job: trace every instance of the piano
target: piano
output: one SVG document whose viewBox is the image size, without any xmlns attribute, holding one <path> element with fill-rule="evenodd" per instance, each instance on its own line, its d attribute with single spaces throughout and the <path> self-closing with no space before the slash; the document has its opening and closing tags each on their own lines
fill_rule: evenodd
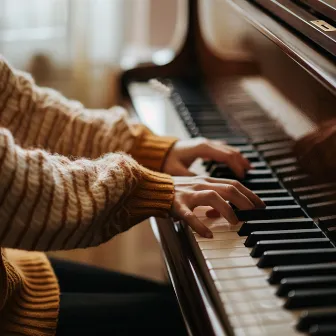
<svg viewBox="0 0 336 336">
<path fill-rule="evenodd" d="M 202 136 L 222 140 L 238 148 L 252 163 L 253 168 L 241 182 L 259 195 L 268 206 L 264 209 L 236 211 L 241 221 L 239 225 L 232 225 L 222 218 L 210 219 L 205 217 L 205 208 L 195 209 L 199 218 L 210 227 L 214 234 L 214 239 L 201 238 L 183 223 L 169 219 L 151 218 L 152 228 L 160 244 L 167 267 L 189 335 L 265 336 L 318 335 L 336 335 L 336 183 L 309 176 L 299 165 L 291 149 L 293 141 L 315 128 L 320 123 L 334 116 L 336 103 L 336 4 L 334 0 L 224 0 L 190 1 L 185 6 L 188 18 L 183 43 L 172 59 L 166 62 L 153 55 L 153 60 L 125 70 L 120 79 L 125 106 L 134 110 L 140 120 L 158 134 L 168 134 L 186 138 Z M 217 162 L 197 160 L 192 167 L 195 172 L 221 178 L 237 179 L 226 165 Z"/>
</svg>

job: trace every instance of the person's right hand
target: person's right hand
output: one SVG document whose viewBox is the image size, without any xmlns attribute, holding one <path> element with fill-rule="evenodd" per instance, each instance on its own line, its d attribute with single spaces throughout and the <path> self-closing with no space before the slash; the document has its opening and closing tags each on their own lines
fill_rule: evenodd
<svg viewBox="0 0 336 336">
<path fill-rule="evenodd" d="M 212 238 L 212 233 L 196 216 L 192 211 L 199 206 L 209 206 L 213 209 L 207 212 L 207 217 L 214 217 L 220 214 L 232 224 L 237 224 L 238 220 L 232 208 L 227 201 L 229 201 L 239 209 L 244 210 L 256 208 L 262 208 L 266 206 L 259 197 L 240 183 L 234 180 L 213 178 L 209 177 L 196 176 L 194 177 L 173 177 L 175 186 L 175 195 L 173 205 L 171 211 L 171 215 L 175 218 L 183 220 L 195 231 L 201 236 L 208 238 Z"/>
</svg>

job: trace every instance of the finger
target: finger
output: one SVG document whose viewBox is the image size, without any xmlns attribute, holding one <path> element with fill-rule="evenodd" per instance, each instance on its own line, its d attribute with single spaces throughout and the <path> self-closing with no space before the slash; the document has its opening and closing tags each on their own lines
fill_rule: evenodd
<svg viewBox="0 0 336 336">
<path fill-rule="evenodd" d="M 197 189 L 195 190 L 213 190 L 217 192 L 221 197 L 227 201 L 231 202 L 233 204 L 239 209 L 243 210 L 247 210 L 255 208 L 254 204 L 250 199 L 234 186 L 230 184 L 210 183 L 212 184 L 201 184 L 195 188 Z"/>
<path fill-rule="evenodd" d="M 212 232 L 202 223 L 190 209 L 186 206 L 181 206 L 181 208 L 177 211 L 180 215 L 181 219 L 182 219 L 196 232 L 201 236 L 204 237 L 208 238 L 212 238 L 213 236 Z"/>
<path fill-rule="evenodd" d="M 224 199 L 230 202 L 235 205 L 238 209 L 245 210 L 254 209 L 255 207 L 254 203 L 243 193 L 237 188 L 235 186 L 231 185 L 216 184 L 214 188 Z"/>
<path fill-rule="evenodd" d="M 215 161 L 222 162 L 228 165 L 230 169 L 234 172 L 237 177 L 242 179 L 245 175 L 246 165 L 246 161 L 242 156 L 240 152 L 229 151 L 225 145 L 223 149 L 210 143 L 212 142 L 207 142 L 198 148 L 197 152 L 197 156 L 204 158 L 205 157 L 209 158 Z"/>
<path fill-rule="evenodd" d="M 222 162 L 226 164 L 233 172 L 238 178 L 243 179 L 245 175 L 245 172 L 247 168 L 245 158 L 243 158 L 241 154 L 229 151 L 228 152 L 224 151 L 214 150 L 212 156 L 215 161 Z"/>
<path fill-rule="evenodd" d="M 235 157 L 241 161 L 241 163 L 244 167 L 247 170 L 252 168 L 250 161 L 246 158 L 244 156 L 237 147 L 226 145 L 225 147 L 221 146 L 218 146 L 220 150 L 224 150 L 232 155 L 236 154 L 236 156 Z"/>
<path fill-rule="evenodd" d="M 198 206 L 210 206 L 220 213 L 221 213 L 223 217 L 227 219 L 230 223 L 235 224 L 239 223 L 238 219 L 233 210 L 228 204 L 216 191 L 212 190 L 208 191 L 204 191 L 198 192 L 197 193 L 194 197 L 193 203 L 191 207 L 193 209 Z"/>
<path fill-rule="evenodd" d="M 235 187 L 242 193 L 258 208 L 262 208 L 266 207 L 266 204 L 252 191 L 244 186 L 244 185 L 237 181 L 231 180 L 231 184 Z"/>
<path fill-rule="evenodd" d="M 226 179 L 222 179 L 209 177 L 205 179 L 207 180 L 206 181 L 210 183 L 226 185 L 228 184 L 233 186 L 237 189 L 251 201 L 255 207 L 259 208 L 263 208 L 266 206 L 264 202 L 253 192 L 244 186 L 239 182 L 234 180 Z"/>
<path fill-rule="evenodd" d="M 220 213 L 216 210 L 215 209 L 211 209 L 211 210 L 206 211 L 206 216 L 209 218 L 216 218 L 220 217 Z"/>
</svg>

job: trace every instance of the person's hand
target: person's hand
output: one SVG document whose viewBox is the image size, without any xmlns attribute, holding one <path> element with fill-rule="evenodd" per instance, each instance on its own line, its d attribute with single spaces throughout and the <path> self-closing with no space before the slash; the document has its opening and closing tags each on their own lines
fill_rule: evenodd
<svg viewBox="0 0 336 336">
<path fill-rule="evenodd" d="M 336 180 L 336 120 L 325 122 L 315 131 L 308 134 L 295 142 L 293 149 L 303 170 L 304 170 L 317 178 L 321 180 Z"/>
<path fill-rule="evenodd" d="M 227 164 L 232 170 L 238 178 L 244 178 L 245 172 L 251 168 L 250 162 L 234 147 L 227 145 L 220 141 L 211 141 L 204 138 L 195 138 L 193 139 L 177 141 L 168 155 L 163 167 L 163 172 L 176 176 L 193 176 L 194 174 L 188 170 L 191 164 L 198 158 L 213 160 Z"/>
<path fill-rule="evenodd" d="M 221 214 L 225 218 L 232 224 L 237 224 L 238 220 L 232 208 L 228 203 L 228 200 L 239 209 L 244 210 L 256 208 L 262 208 L 266 206 L 259 197 L 240 183 L 234 180 L 213 178 L 209 177 L 196 176 L 194 177 L 174 177 L 175 191 L 175 195 L 173 204 L 170 215 L 175 218 L 183 220 L 195 231 L 200 235 L 211 239 L 212 233 L 196 216 L 192 211 L 199 206 L 210 206 L 212 209 L 205 214 L 209 217 L 217 217 Z"/>
</svg>

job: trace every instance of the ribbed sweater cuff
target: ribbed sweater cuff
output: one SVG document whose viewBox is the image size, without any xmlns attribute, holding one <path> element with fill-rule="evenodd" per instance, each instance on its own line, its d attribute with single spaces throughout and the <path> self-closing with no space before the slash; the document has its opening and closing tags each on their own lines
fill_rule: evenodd
<svg viewBox="0 0 336 336">
<path fill-rule="evenodd" d="M 157 217 L 167 217 L 172 205 L 174 197 L 174 184 L 171 176 L 149 170 L 145 168 L 142 168 L 142 178 L 136 189 L 134 191 L 128 203 L 128 210 L 132 222 L 138 222 L 143 220 L 152 216 Z"/>
<path fill-rule="evenodd" d="M 130 153 L 135 160 L 147 168 L 157 171 L 162 171 L 165 160 L 171 149 L 175 143 L 179 139 L 174 137 L 169 137 L 159 136 L 152 134 L 146 133 L 139 138 L 136 142 Z"/>
</svg>

